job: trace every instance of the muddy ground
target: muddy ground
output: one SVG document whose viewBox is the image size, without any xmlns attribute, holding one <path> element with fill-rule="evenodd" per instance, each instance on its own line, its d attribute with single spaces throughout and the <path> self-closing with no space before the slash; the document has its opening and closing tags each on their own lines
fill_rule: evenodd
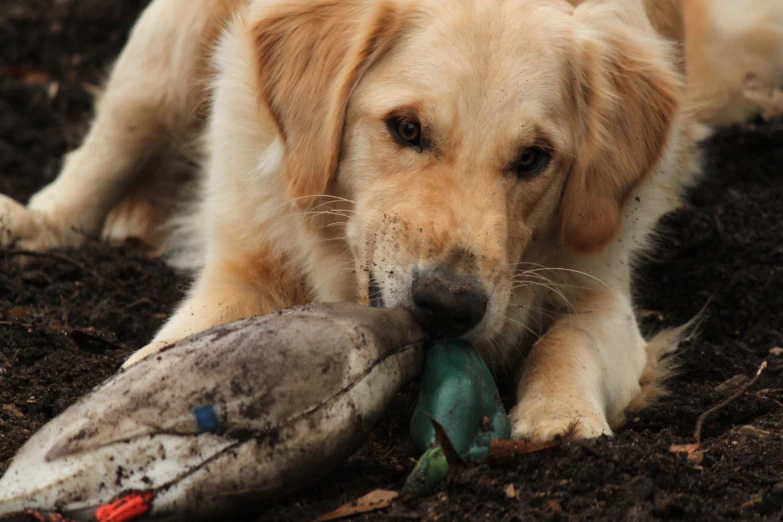
<svg viewBox="0 0 783 522">
<path fill-rule="evenodd" d="M 416 502 L 395 505 L 390 511 L 364 516 L 365 520 L 657 520 L 781 520 L 783 505 L 783 356 L 775 355 L 783 337 L 783 119 L 722 130 L 705 145 L 709 159 L 706 178 L 690 195 L 687 206 L 664 220 L 660 251 L 642 268 L 637 289 L 638 305 L 649 329 L 683 323 L 707 306 L 699 336 L 681 348 L 679 374 L 670 382 L 671 396 L 634 418 L 612 438 L 571 444 L 532 456 L 512 469 L 471 468 L 455 474 L 441 492 Z M 38 257 L 21 269 L 8 252 L 0 252 L 0 473 L 27 437 L 92 387 L 111 375 L 129 353 L 147 342 L 181 294 L 185 282 L 159 261 L 131 248 L 114 248 L 96 243 L 87 248 Z M 0 192 L 23 201 L 58 173 L 62 154 L 76 145 L 89 116 L 91 95 L 109 61 L 118 51 L 145 0 L 1 0 L 0 5 Z M 415 457 L 407 435 L 407 418 L 415 398 L 409 393 L 398 398 L 368 444 L 341 469 L 297 497 L 246 516 L 242 520 L 310 520 L 378 487 L 399 489 Z M 771 364 L 752 391 L 708 420 L 704 429 L 705 458 L 699 467 L 668 451 L 672 444 L 690 442 L 697 416 L 730 394 L 715 388 L 732 377 L 753 374 L 764 358 Z M 508 484 L 514 484 L 513 498 L 506 494 Z"/>
</svg>

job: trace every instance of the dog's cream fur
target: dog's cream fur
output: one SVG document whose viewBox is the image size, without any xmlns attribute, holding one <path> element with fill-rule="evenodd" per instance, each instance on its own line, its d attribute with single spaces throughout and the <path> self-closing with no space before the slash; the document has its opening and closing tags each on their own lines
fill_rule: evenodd
<svg viewBox="0 0 783 522">
<path fill-rule="evenodd" d="M 176 340 L 221 323 L 309 301 L 369 301 L 370 274 L 377 282 L 387 306 L 410 306 L 413 271 L 435 266 L 478 279 L 491 297 L 484 319 L 467 336 L 494 366 L 516 364 L 520 369 L 517 405 L 511 413 L 514 437 L 546 440 L 568 432 L 587 438 L 609 433 L 628 407 L 639 407 L 656 394 L 660 357 L 672 348 L 672 335 L 647 343 L 639 332 L 631 300 L 632 265 L 647 246 L 658 218 L 678 206 L 680 194 L 699 171 L 698 141 L 705 136 L 705 123 L 726 124 L 744 119 L 755 110 L 742 96 L 742 81 L 749 72 L 772 81 L 783 81 L 783 3 L 772 0 L 154 0 L 139 20 L 97 103 L 95 120 L 82 146 L 67 157 L 62 174 L 24 207 L 0 196 L 0 243 L 28 249 L 79 246 L 89 234 L 120 240 L 133 236 L 169 250 L 173 264 L 197 270 L 187 297 L 153 341 L 130 359 L 128 365 Z M 391 137 L 385 121 L 392 114 L 420 120 L 430 146 L 421 150 L 402 146 Z M 538 177 L 520 180 L 508 167 L 522 148 L 540 145 L 551 153 L 551 165 Z M 199 168 L 187 168 L 195 156 Z"/>
</svg>

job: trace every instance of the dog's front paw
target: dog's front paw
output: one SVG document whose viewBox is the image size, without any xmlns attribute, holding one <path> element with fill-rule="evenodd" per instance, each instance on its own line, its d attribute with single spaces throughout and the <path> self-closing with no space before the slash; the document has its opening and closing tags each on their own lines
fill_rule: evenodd
<svg viewBox="0 0 783 522">
<path fill-rule="evenodd" d="M 0 194 L 0 248 L 15 248 L 23 250 L 40 251 L 59 247 L 78 246 L 83 240 L 83 236 L 72 229 L 65 223 L 58 223 L 54 220 L 48 218 L 39 212 L 30 209 L 10 198 Z"/>
<path fill-rule="evenodd" d="M 33 250 L 42 249 L 43 245 L 38 245 L 41 232 L 40 221 L 34 213 L 19 203 L 4 195 L 0 195 L 0 248 L 16 247 Z"/>
<path fill-rule="evenodd" d="M 512 438 L 530 441 L 550 441 L 558 438 L 575 439 L 587 439 L 613 434 L 603 414 L 590 406 L 581 407 L 572 405 L 557 404 L 552 401 L 541 401 L 533 404 L 520 403 L 512 410 L 510 417 L 512 428 Z"/>
</svg>

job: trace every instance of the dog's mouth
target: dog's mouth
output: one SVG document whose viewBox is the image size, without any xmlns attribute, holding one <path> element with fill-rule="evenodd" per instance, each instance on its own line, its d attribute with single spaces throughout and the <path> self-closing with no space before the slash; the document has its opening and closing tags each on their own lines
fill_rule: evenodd
<svg viewBox="0 0 783 522">
<path fill-rule="evenodd" d="M 370 306 L 376 308 L 384 308 L 384 302 L 382 294 L 380 287 L 372 275 L 370 275 L 369 280 L 369 290 Z"/>
</svg>

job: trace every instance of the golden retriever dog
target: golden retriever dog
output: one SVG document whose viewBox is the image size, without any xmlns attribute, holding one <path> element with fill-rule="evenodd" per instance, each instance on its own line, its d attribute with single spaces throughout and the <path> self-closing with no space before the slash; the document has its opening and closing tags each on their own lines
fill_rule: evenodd
<svg viewBox="0 0 783 522">
<path fill-rule="evenodd" d="M 59 177 L 24 206 L 7 198 L 0 199 L 0 246 L 34 249 L 77 246 L 98 234 L 113 242 L 135 237 L 166 250 L 173 265 L 194 271 L 194 281 L 184 301 L 152 341 L 126 363 L 131 364 L 180 338 L 226 322 L 305 302 L 344 301 L 411 309 L 433 338 L 463 338 L 474 344 L 494 369 L 517 368 L 517 404 L 511 413 L 514 437 L 543 441 L 568 433 L 580 438 L 611 434 L 627 409 L 641 407 L 661 391 L 656 384 L 666 369 L 660 358 L 676 346 L 677 331 L 644 340 L 634 314 L 631 285 L 634 262 L 649 246 L 658 219 L 679 205 L 681 193 L 699 173 L 699 141 L 707 135 L 707 125 L 741 121 L 757 109 L 743 95 L 743 80 L 750 73 L 771 82 L 783 81 L 783 2 L 773 0 L 153 0 L 138 22 L 97 103 L 94 122 L 81 147 L 69 154 Z"/>
</svg>

